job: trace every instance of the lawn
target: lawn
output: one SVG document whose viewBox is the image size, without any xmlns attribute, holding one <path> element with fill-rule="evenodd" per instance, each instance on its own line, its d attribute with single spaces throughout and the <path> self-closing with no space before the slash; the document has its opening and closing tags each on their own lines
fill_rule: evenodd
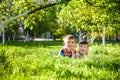
<svg viewBox="0 0 120 80">
<path fill-rule="evenodd" d="M 105 45 L 95 43 L 89 46 L 89 53 L 88 57 L 84 58 L 85 57 L 78 59 L 74 60 L 69 58 L 61 57 L 57 56 L 57 54 L 60 48 L 62 47 L 63 43 L 60 41 L 53 41 L 45 42 L 47 41 L 33 42 L 29 42 L 23 43 L 25 42 L 21 42 L 15 41 L 17 42 L 7 42 L 3 47 L 0 43 L 0 79 L 3 80 L 120 80 L 120 43 L 110 43 L 110 42 Z"/>
</svg>

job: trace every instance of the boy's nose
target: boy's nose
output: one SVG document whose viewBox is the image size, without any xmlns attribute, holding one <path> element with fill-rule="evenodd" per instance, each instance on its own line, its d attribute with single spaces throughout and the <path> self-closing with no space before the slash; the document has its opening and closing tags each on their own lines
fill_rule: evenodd
<svg viewBox="0 0 120 80">
<path fill-rule="evenodd" d="M 73 45 L 73 43 L 69 43 L 72 45 Z"/>
</svg>

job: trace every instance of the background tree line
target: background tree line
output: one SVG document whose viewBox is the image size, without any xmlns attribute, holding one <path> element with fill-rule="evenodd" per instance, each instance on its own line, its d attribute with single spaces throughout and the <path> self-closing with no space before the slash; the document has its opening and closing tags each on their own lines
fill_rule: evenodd
<svg viewBox="0 0 120 80">
<path fill-rule="evenodd" d="M 36 11 L 33 12 L 29 15 L 21 17 L 15 20 L 10 22 L 4 26 L 5 28 L 6 39 L 9 35 L 10 39 L 16 40 L 19 33 L 18 29 L 19 29 L 21 23 L 25 31 L 29 33 L 29 35 L 39 37 L 43 34 L 41 33 L 50 32 L 54 39 L 58 38 L 62 38 L 64 35 L 69 34 L 73 34 L 80 38 L 78 39 L 80 40 L 84 38 L 92 42 L 96 39 L 102 40 L 103 44 L 105 44 L 105 39 L 114 39 L 117 41 L 119 41 L 120 29 L 120 1 L 118 0 L 73 0 L 70 1 L 66 0 L 59 0 L 55 1 L 51 0 L 6 0 L 0 0 L 0 23 L 1 25 L 3 20 L 4 21 L 10 18 L 18 15 L 28 11 L 35 10 L 36 9 Z M 53 6 L 44 8 L 45 9 L 39 10 L 37 10 L 36 7 L 43 6 L 48 3 L 47 2 L 51 3 L 64 2 L 64 4 L 57 4 Z M 1 32 L 2 34 L 2 29 Z"/>
</svg>

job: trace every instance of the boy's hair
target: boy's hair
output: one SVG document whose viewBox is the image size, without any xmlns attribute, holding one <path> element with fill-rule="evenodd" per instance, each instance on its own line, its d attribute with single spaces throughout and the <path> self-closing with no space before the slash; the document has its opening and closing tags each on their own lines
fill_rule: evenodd
<svg viewBox="0 0 120 80">
<path fill-rule="evenodd" d="M 66 35 L 64 39 L 64 43 L 66 40 L 72 39 L 75 39 L 75 36 L 70 34 L 68 35 Z"/>
<path fill-rule="evenodd" d="M 82 44 L 87 44 L 88 46 L 88 42 L 84 40 L 82 41 L 81 42 L 80 40 L 79 45 Z"/>
</svg>

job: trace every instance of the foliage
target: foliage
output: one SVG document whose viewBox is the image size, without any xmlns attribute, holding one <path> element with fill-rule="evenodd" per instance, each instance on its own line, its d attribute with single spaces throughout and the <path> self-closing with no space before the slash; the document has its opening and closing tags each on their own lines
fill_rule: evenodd
<svg viewBox="0 0 120 80">
<path fill-rule="evenodd" d="M 62 2 L 62 3 L 58 5 L 57 3 L 54 7 L 47 8 L 39 11 L 37 11 L 25 17 L 22 17 L 13 22 L 9 23 L 11 24 L 6 25 L 6 32 L 12 34 L 14 33 L 12 32 L 17 32 L 17 30 L 21 21 L 24 22 L 24 29 L 28 29 L 32 35 L 33 34 L 36 33 L 37 36 L 40 36 L 41 34 L 49 31 L 55 37 L 53 38 L 58 38 L 63 36 L 66 34 L 75 34 L 79 32 L 80 31 L 93 33 L 96 32 L 99 34 L 101 34 L 103 30 L 103 27 L 107 27 L 106 29 L 106 33 L 107 37 L 114 35 L 115 35 L 115 32 L 119 32 L 120 28 L 120 20 L 119 16 L 120 8 L 120 1 L 118 0 L 101 0 L 97 1 L 93 0 L 55 0 L 59 2 L 59 1 Z M 42 6 L 46 4 L 47 0 L 0 0 L 0 11 L 1 9 L 0 16 L 0 24 L 1 26 L 1 22 L 6 20 L 10 18 L 11 17 L 21 14 L 28 11 L 32 11 L 33 10 L 38 8 L 36 7 Z M 48 0 L 48 1 L 52 1 L 50 0 Z M 98 35 L 99 37 L 101 36 L 99 35 Z M 7 35 L 10 36 L 12 35 Z M 16 29 L 15 27 L 16 25 Z M 63 3 L 65 4 L 62 4 Z M 8 28 L 9 27 L 11 28 Z"/>
<path fill-rule="evenodd" d="M 50 79 L 61 80 L 85 80 L 87 79 L 92 80 L 102 80 L 100 79 L 107 80 L 118 80 L 120 79 L 119 74 L 120 76 L 120 52 L 119 47 L 120 49 L 119 43 L 113 44 L 111 44 L 109 43 L 104 46 L 99 44 L 94 44 L 89 46 L 89 53 L 88 57 L 84 58 L 77 59 L 75 60 L 68 58 L 61 57 L 57 56 L 57 54 L 59 50 L 62 46 L 63 45 L 62 42 L 57 41 L 55 42 L 52 41 L 48 42 L 27 42 L 23 44 L 22 42 L 10 42 L 5 45 L 7 46 L 0 46 L 0 61 L 1 67 L 0 65 L 1 70 L 0 74 L 2 75 L 0 76 L 2 80 L 6 79 L 13 80 L 18 80 L 23 79 L 30 80 L 34 79 L 39 80 L 46 80 Z"/>
<path fill-rule="evenodd" d="M 65 33 L 66 32 L 67 34 L 72 33 L 71 29 L 72 31 L 73 29 L 75 34 L 79 32 L 79 31 L 83 31 L 87 32 L 86 31 L 91 33 L 96 32 L 99 34 L 100 34 L 103 32 L 103 28 L 104 26 L 107 27 L 106 30 L 106 35 L 109 36 L 112 34 L 112 35 L 116 35 L 114 33 L 116 30 L 119 31 L 119 27 L 116 25 L 119 25 L 119 22 L 120 20 L 118 16 L 119 16 L 119 10 L 120 12 L 119 5 L 119 1 L 109 0 L 101 0 L 97 1 L 93 0 L 73 0 L 69 2 L 67 6 L 61 6 L 63 7 L 60 12 L 59 14 L 58 12 L 57 19 L 58 17 L 57 21 L 61 28 L 62 27 Z M 101 35 L 97 35 L 99 36 Z"/>
</svg>

